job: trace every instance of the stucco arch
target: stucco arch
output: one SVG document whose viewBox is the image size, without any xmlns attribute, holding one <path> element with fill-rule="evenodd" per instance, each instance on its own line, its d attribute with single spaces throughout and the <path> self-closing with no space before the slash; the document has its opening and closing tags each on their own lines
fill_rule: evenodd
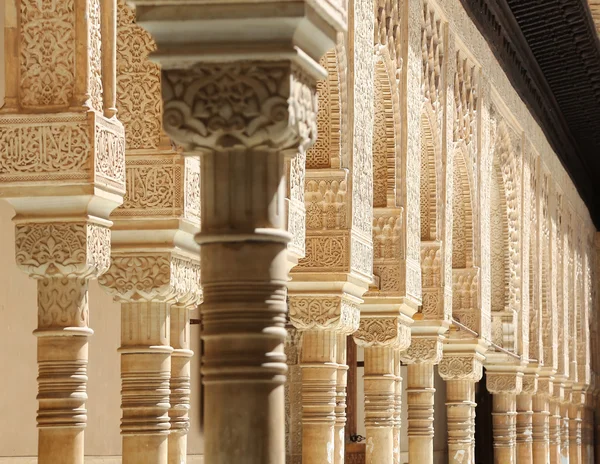
<svg viewBox="0 0 600 464">
<path fill-rule="evenodd" d="M 520 210 L 519 171 L 516 159 L 516 152 L 508 129 L 504 121 L 498 121 L 490 178 L 490 243 L 491 277 L 491 308 L 493 320 L 493 340 L 499 345 L 511 351 L 517 351 L 521 337 L 514 332 L 524 326 L 523 321 L 516 321 L 521 317 L 519 304 L 520 300 L 520 269 L 521 265 L 520 240 L 521 229 L 520 224 Z"/>
<path fill-rule="evenodd" d="M 453 269 L 471 268 L 474 264 L 473 253 L 474 240 L 473 201 L 474 194 L 472 186 L 472 181 L 467 164 L 467 154 L 464 148 L 455 151 L 454 158 L 453 186 L 454 190 L 453 197 L 453 220 L 452 241 L 453 245 L 452 258 L 452 265 Z"/>
<path fill-rule="evenodd" d="M 441 240 L 441 235 L 440 218 L 441 188 L 440 184 L 441 178 L 441 158 L 437 144 L 438 134 L 435 119 L 432 119 L 433 113 L 427 110 L 431 106 L 427 104 L 426 109 L 421 117 L 421 167 L 420 176 L 421 241 Z"/>
<path fill-rule="evenodd" d="M 396 134 L 393 94 L 393 88 L 385 58 L 377 52 L 375 59 L 374 102 L 373 154 L 373 208 L 393 207 L 395 202 L 396 154 L 397 139 Z"/>
<path fill-rule="evenodd" d="M 332 49 L 323 56 L 320 63 L 327 71 L 327 78 L 317 82 L 317 89 L 319 104 L 317 117 L 318 129 L 318 136 L 314 145 L 307 152 L 306 169 L 333 168 L 339 167 L 342 154 L 342 144 L 341 140 L 342 126 L 342 95 L 338 61 L 338 49 Z"/>
</svg>

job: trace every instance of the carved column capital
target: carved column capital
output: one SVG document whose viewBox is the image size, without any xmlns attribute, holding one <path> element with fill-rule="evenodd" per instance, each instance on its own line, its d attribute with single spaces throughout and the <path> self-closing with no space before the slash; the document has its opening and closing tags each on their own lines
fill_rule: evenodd
<svg viewBox="0 0 600 464">
<path fill-rule="evenodd" d="M 371 347 L 389 347 L 401 351 L 405 350 L 410 346 L 411 336 L 409 327 L 403 323 L 401 318 L 397 317 L 361 317 L 358 329 L 353 336 L 356 343 L 364 348 Z"/>
<path fill-rule="evenodd" d="M 16 263 L 25 272 L 35 278 L 53 277 L 58 278 L 65 277 L 90 278 L 97 277 L 108 270 L 110 262 L 110 230 L 105 223 L 96 223 L 84 220 L 69 222 L 17 222 L 15 234 Z"/>
<path fill-rule="evenodd" d="M 438 364 L 442 358 L 443 354 L 443 341 L 438 337 L 424 337 L 412 335 L 411 339 L 411 343 L 407 350 L 401 354 L 402 361 L 408 364 Z"/>
<path fill-rule="evenodd" d="M 199 299 L 200 266 L 197 260 L 189 257 L 181 256 L 171 252 L 155 253 L 125 252 L 114 251 L 112 256 L 110 268 L 99 280 L 100 284 L 119 301 L 124 302 L 158 301 L 171 302 L 178 300 Z"/>
<path fill-rule="evenodd" d="M 183 70 L 163 70 L 164 124 L 165 131 L 188 152 L 229 148 L 233 145 L 241 145 L 249 148 L 268 147 L 280 150 L 295 148 L 305 151 L 316 140 L 317 120 L 316 78 L 307 74 L 298 66 L 286 61 L 276 62 L 246 62 L 223 64 L 199 64 Z"/>
<path fill-rule="evenodd" d="M 310 330 L 323 330 L 334 331 L 347 334 L 351 334 L 357 330 L 359 326 L 360 314 L 357 304 L 345 298 L 336 296 L 309 296 L 305 297 L 299 296 L 293 296 L 289 298 L 289 314 L 292 324 L 299 330 L 305 331 Z"/>
<path fill-rule="evenodd" d="M 471 354 L 450 354 L 444 353 L 443 357 L 439 364 L 438 369 L 439 374 L 445 381 L 454 380 L 466 380 L 474 382 L 481 380 L 483 372 L 483 356 L 475 353 Z"/>
<path fill-rule="evenodd" d="M 550 399 L 553 395 L 554 389 L 553 381 L 547 377 L 541 376 L 538 378 L 536 395 L 545 397 Z"/>
<path fill-rule="evenodd" d="M 522 379 L 522 388 L 521 393 L 523 394 L 532 395 L 538 393 L 539 383 L 539 378 L 537 374 L 525 373 Z"/>
<path fill-rule="evenodd" d="M 486 386 L 489 392 L 493 394 L 520 394 L 523 388 L 523 373 L 519 372 L 492 372 L 488 371 L 486 378 Z"/>
</svg>

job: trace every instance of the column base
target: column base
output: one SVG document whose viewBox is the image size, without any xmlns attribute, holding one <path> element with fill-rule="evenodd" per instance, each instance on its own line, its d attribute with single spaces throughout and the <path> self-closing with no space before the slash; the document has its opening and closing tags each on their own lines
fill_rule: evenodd
<svg viewBox="0 0 600 464">
<path fill-rule="evenodd" d="M 38 432 L 38 464 L 84 464 L 84 428 L 78 428 L 74 427 L 68 428 L 56 428 L 40 428 Z"/>
<path fill-rule="evenodd" d="M 133 435 L 124 435 L 122 441 L 123 464 L 168 464 L 168 433 L 161 433 L 159 434 Z"/>
</svg>

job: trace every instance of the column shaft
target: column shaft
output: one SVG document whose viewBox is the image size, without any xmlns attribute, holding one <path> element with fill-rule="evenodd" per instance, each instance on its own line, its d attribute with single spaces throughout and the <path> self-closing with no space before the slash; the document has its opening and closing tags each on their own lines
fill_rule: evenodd
<svg viewBox="0 0 600 464">
<path fill-rule="evenodd" d="M 123 464 L 168 464 L 169 407 L 171 364 L 171 354 L 173 350 L 169 342 L 170 304 L 163 302 L 121 303 L 121 346 L 119 350 L 121 355 L 122 401 L 121 433 L 123 438 Z"/>
<path fill-rule="evenodd" d="M 87 392 L 88 336 L 93 333 L 88 327 L 88 303 L 87 280 L 78 278 L 57 277 L 38 280 L 38 329 L 33 333 L 37 336 L 38 382 L 38 397 L 39 407 L 37 415 L 38 433 L 38 464 L 84 464 L 84 430 L 87 421 L 86 408 Z"/>
<path fill-rule="evenodd" d="M 546 464 L 550 462 L 549 431 L 550 414 L 549 409 L 549 399 L 547 396 L 538 394 L 533 396 L 532 403 L 533 414 L 532 427 L 532 455 L 534 464 Z"/>
<path fill-rule="evenodd" d="M 401 464 L 400 457 L 401 428 L 402 424 L 401 418 L 402 406 L 402 393 L 401 352 L 398 350 L 394 350 L 394 375 L 395 379 L 394 388 L 394 410 L 393 433 L 393 464 Z"/>
<path fill-rule="evenodd" d="M 475 382 L 471 380 L 446 380 L 446 389 L 447 422 L 448 432 L 448 455 L 450 464 L 473 464 L 475 461 L 475 409 L 476 405 L 475 400 Z"/>
<path fill-rule="evenodd" d="M 335 464 L 344 464 L 345 446 L 346 407 L 346 394 L 348 369 L 347 360 L 347 335 L 343 333 L 337 335 L 336 358 L 337 367 L 336 402 L 336 419 L 334 435 L 335 454 L 334 461 Z"/>
<path fill-rule="evenodd" d="M 337 350 L 337 334 L 333 332 L 320 330 L 309 330 L 302 333 L 301 367 L 302 373 L 302 402 L 303 406 L 302 419 L 302 463 L 307 464 L 320 462 L 329 463 L 334 462 L 335 446 L 334 437 L 336 418 L 336 388 L 338 367 L 336 362 Z"/>
<path fill-rule="evenodd" d="M 427 363 L 421 364 L 409 364 L 407 371 L 407 397 L 408 419 L 409 462 L 426 463 L 433 463 L 433 446 L 434 428 L 433 424 L 434 414 L 434 397 L 435 393 L 434 382 L 434 365 Z"/>
<path fill-rule="evenodd" d="M 560 405 L 561 419 L 560 445 L 561 462 L 568 462 L 570 457 L 569 442 L 569 403 L 564 402 Z M 566 399 L 570 398 L 570 394 L 565 393 L 565 397 Z"/>
<path fill-rule="evenodd" d="M 533 415 L 532 394 L 519 394 L 517 397 L 516 440 L 517 458 L 518 464 L 531 464 L 533 460 L 532 440 L 533 428 Z"/>
<path fill-rule="evenodd" d="M 279 464 L 285 460 L 284 385 L 287 371 L 284 352 L 286 312 L 287 250 L 288 234 L 284 230 L 284 158 L 277 150 L 265 149 L 248 150 L 238 147 L 211 152 L 202 157 L 201 181 L 202 229 L 196 240 L 201 244 L 201 269 L 203 293 L 202 313 L 204 350 L 203 369 L 205 416 L 205 460 L 212 464 L 230 464 L 236 462 L 251 464 Z"/>
<path fill-rule="evenodd" d="M 581 437 L 581 405 L 571 403 L 569 406 L 569 464 L 582 464 L 582 451 L 581 446 L 582 442 Z"/>
<path fill-rule="evenodd" d="M 550 464 L 560 464 L 561 460 L 561 434 L 562 422 L 560 402 L 560 398 L 553 397 L 550 401 L 550 422 L 549 437 L 550 459 Z"/>
<path fill-rule="evenodd" d="M 511 464 L 515 463 L 516 414 L 516 395 L 512 393 L 493 393 L 493 414 L 494 454 L 494 460 L 495 464 Z"/>
<path fill-rule="evenodd" d="M 364 348 L 365 367 L 364 380 L 365 402 L 365 425 L 367 437 L 366 448 L 366 464 L 394 464 L 394 422 L 396 410 L 396 386 L 397 380 L 394 367 L 395 359 L 394 348 L 374 346 Z"/>
<path fill-rule="evenodd" d="M 190 366 L 193 353 L 190 349 L 190 306 L 176 304 L 171 307 L 170 335 L 173 352 L 171 356 L 170 403 L 169 413 L 171 428 L 168 440 L 168 464 L 185 464 L 187 457 L 187 436 L 189 429 L 190 396 L 191 392 L 190 381 Z"/>
</svg>

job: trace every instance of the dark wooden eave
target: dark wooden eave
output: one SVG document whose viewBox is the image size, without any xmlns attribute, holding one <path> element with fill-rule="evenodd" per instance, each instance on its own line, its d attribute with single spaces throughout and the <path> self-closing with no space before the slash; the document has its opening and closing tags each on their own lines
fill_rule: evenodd
<svg viewBox="0 0 600 464">
<path fill-rule="evenodd" d="M 540 125 L 588 207 L 597 229 L 600 229 L 600 44 L 586 0 L 460 0 L 486 40 L 517 91 Z"/>
</svg>

